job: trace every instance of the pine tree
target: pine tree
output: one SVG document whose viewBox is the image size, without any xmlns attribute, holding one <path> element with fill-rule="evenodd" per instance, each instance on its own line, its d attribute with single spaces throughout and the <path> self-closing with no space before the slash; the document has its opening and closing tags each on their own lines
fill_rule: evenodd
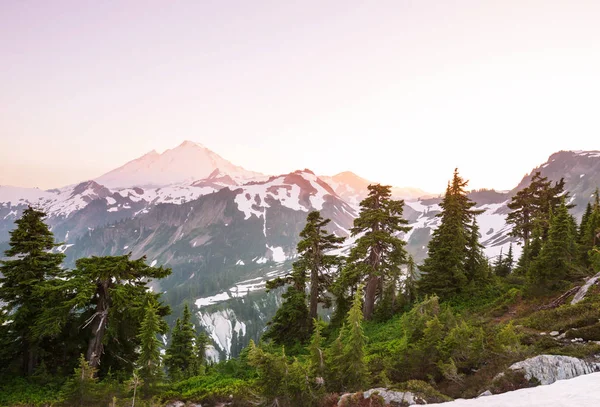
<svg viewBox="0 0 600 407">
<path fill-rule="evenodd" d="M 329 223 L 331 219 L 323 219 L 318 211 L 313 211 L 308 214 L 306 226 L 300 234 L 301 240 L 297 246 L 297 251 L 300 258 L 297 268 L 303 272 L 309 274 L 310 284 L 309 315 L 311 320 L 317 318 L 317 307 L 318 303 L 328 304 L 328 299 L 325 294 L 329 287 L 333 278 L 332 270 L 336 269 L 341 263 L 340 257 L 335 255 L 325 254 L 330 251 L 339 248 L 345 238 L 336 236 L 325 229 Z"/>
<path fill-rule="evenodd" d="M 335 367 L 339 372 L 340 383 L 344 391 L 357 391 L 366 388 L 368 381 L 368 371 L 365 356 L 365 352 L 366 338 L 364 334 L 362 325 L 363 317 L 362 306 L 361 308 L 362 296 L 359 289 L 355 294 L 352 306 L 348 313 L 345 327 L 340 332 L 340 342 L 342 346 L 341 351 L 337 359 Z M 333 346 L 340 346 L 334 342 Z"/>
<path fill-rule="evenodd" d="M 579 229 L 578 238 L 579 250 L 579 261 L 582 266 L 589 269 L 592 265 L 590 254 L 594 248 L 600 245 L 600 195 L 597 188 L 594 195 L 593 203 L 588 203 L 586 211 L 582 219 Z"/>
<path fill-rule="evenodd" d="M 507 256 L 505 260 L 505 266 L 508 273 L 506 274 L 511 274 L 513 270 L 514 266 L 514 262 L 513 249 L 512 243 L 510 243 L 509 248 L 509 250 Z"/>
<path fill-rule="evenodd" d="M 297 251 L 300 258 L 293 265 L 293 272 L 286 278 L 279 278 L 268 282 L 266 287 L 270 290 L 289 284 L 286 292 L 283 296 L 284 301 L 274 317 L 264 338 L 271 339 L 276 343 L 289 345 L 296 341 L 305 342 L 310 334 L 311 320 L 317 317 L 318 303 L 328 307 L 331 301 L 327 294 L 335 275 L 335 271 L 341 264 L 341 257 L 326 253 L 339 247 L 345 239 L 325 231 L 330 219 L 323 219 L 318 211 L 311 211 L 307 217 L 307 222 L 300 235 L 301 239 L 297 246 Z M 310 295 L 307 309 L 306 300 L 306 284 L 310 282 Z"/>
<path fill-rule="evenodd" d="M 417 298 L 417 279 L 418 281 L 417 268 L 414 259 L 411 255 L 408 255 L 407 270 L 404 282 L 404 294 L 407 304 L 411 304 L 415 302 Z"/>
<path fill-rule="evenodd" d="M 271 290 L 280 286 L 286 283 L 290 283 L 282 297 L 283 303 L 278 309 L 274 317 L 269 321 L 267 330 L 263 336 L 264 340 L 272 340 L 275 344 L 290 346 L 298 342 L 303 343 L 310 337 L 310 322 L 306 291 L 305 290 L 307 277 L 305 273 L 296 261 L 292 266 L 293 270 L 290 276 L 285 279 L 277 279 L 267 282 L 267 290 Z"/>
<path fill-rule="evenodd" d="M 541 287 L 552 288 L 556 288 L 558 284 L 568 276 L 571 270 L 575 252 L 575 244 L 576 232 L 572 225 L 572 218 L 568 211 L 567 206 L 564 201 L 559 207 L 556 214 L 552 216 L 547 240 L 543 245 L 539 255 L 530 269 L 528 274 L 528 278 L 531 286 L 536 288 Z"/>
<path fill-rule="evenodd" d="M 321 332 L 321 325 L 319 320 L 315 319 L 313 321 L 313 332 L 308 349 L 310 353 L 309 365 L 309 369 L 311 376 L 315 380 L 316 384 L 321 385 L 323 384 L 323 379 L 325 371 L 325 367 L 324 356 Z"/>
<path fill-rule="evenodd" d="M 418 286 L 422 294 L 435 294 L 444 299 L 461 292 L 472 281 L 480 280 L 485 275 L 481 246 L 478 242 L 478 230 L 475 217 L 483 211 L 472 209 L 476 204 L 468 198 L 465 188 L 469 182 L 460 177 L 456 169 L 452 181 L 449 183 L 443 200 L 440 204 L 442 211 L 437 216 L 441 218 L 440 226 L 434 231 L 428 246 L 428 255 L 420 269 L 423 275 Z"/>
<path fill-rule="evenodd" d="M 92 405 L 99 401 L 100 394 L 99 393 L 97 373 L 97 369 L 96 369 L 90 365 L 83 355 L 80 355 L 78 367 L 76 368 L 72 377 L 64 385 L 62 389 L 63 394 L 67 403 L 66 405 L 85 407 Z"/>
<path fill-rule="evenodd" d="M 207 363 L 206 352 L 208 347 L 210 343 L 210 339 L 206 333 L 202 332 L 196 336 L 194 344 L 194 354 L 195 362 L 194 375 L 199 375 L 204 373 L 204 367 Z"/>
<path fill-rule="evenodd" d="M 139 368 L 139 375 L 145 382 L 151 388 L 162 379 L 162 372 L 160 351 L 161 343 L 157 336 L 162 331 L 161 326 L 161 320 L 155 304 L 149 304 L 146 308 L 145 316 L 141 324 L 138 337 L 140 344 L 140 354 L 137 361 Z"/>
<path fill-rule="evenodd" d="M 16 222 L 17 227 L 10 232 L 10 248 L 4 253 L 8 260 L 0 261 L 0 314 L 10 314 L 12 321 L 2 328 L 3 336 L 10 339 L 10 348 L 4 351 L 20 362 L 22 373 L 29 375 L 33 374 L 39 361 L 43 335 L 34 332 L 41 312 L 48 307 L 53 306 L 48 296 L 44 295 L 44 287 L 58 277 L 62 277 L 64 273 L 60 267 L 65 255 L 52 251 L 60 245 L 55 243 L 52 233 L 44 222 L 45 213 L 32 208 L 28 207 Z"/>
<path fill-rule="evenodd" d="M 121 256 L 111 256 L 83 258 L 76 261 L 76 269 L 67 271 L 65 280 L 55 280 L 53 290 L 67 294 L 63 300 L 43 310 L 37 329 L 54 333 L 60 332 L 73 316 L 79 318 L 79 328 L 84 331 L 87 342 L 86 360 L 103 375 L 109 371 L 132 371 L 139 344 L 138 336 L 148 302 L 158 304 L 158 311 L 160 318 L 170 314 L 170 308 L 159 302 L 160 294 L 155 294 L 148 290 L 148 280 L 152 278 L 161 278 L 170 274 L 170 269 L 147 266 L 145 256 L 133 261 L 128 254 Z M 168 326 L 161 321 L 161 333 L 166 333 Z"/>
<path fill-rule="evenodd" d="M 507 216 L 507 223 L 512 224 L 513 228 L 511 232 L 512 236 L 522 239 L 524 248 L 529 244 L 531 235 L 537 224 L 541 229 L 541 236 L 542 240 L 546 240 L 550 223 L 550 215 L 552 211 L 556 211 L 560 205 L 562 199 L 568 199 L 568 194 L 564 190 L 564 178 L 553 184 L 546 177 L 542 177 L 539 171 L 533 174 L 530 185 L 518 192 L 511 200 L 508 206 L 511 211 Z M 571 205 L 567 205 L 567 209 L 574 207 Z"/>
<path fill-rule="evenodd" d="M 196 357 L 194 350 L 194 343 L 196 334 L 191 319 L 191 315 L 188 304 L 186 303 L 183 310 L 182 319 L 177 319 L 175 327 L 172 334 L 171 342 L 166 351 L 165 362 L 170 377 L 174 380 L 178 380 L 192 376 L 196 373 L 195 369 L 197 368 Z"/>
<path fill-rule="evenodd" d="M 351 236 L 363 235 L 356 240 L 347 260 L 347 266 L 343 269 L 342 274 L 336 283 L 336 294 L 338 298 L 338 308 L 341 309 L 348 291 L 353 292 L 359 284 L 365 283 L 364 318 L 368 320 L 372 318 L 378 289 L 389 284 L 399 273 L 400 266 L 406 262 L 407 254 L 404 247 L 405 243 L 397 234 L 409 232 L 410 228 L 406 226 L 408 222 L 402 217 L 404 201 L 391 199 L 391 187 L 376 184 L 368 186 L 369 194 L 361 203 L 361 211 L 358 218 L 354 219 L 354 226 L 351 230 Z"/>
</svg>

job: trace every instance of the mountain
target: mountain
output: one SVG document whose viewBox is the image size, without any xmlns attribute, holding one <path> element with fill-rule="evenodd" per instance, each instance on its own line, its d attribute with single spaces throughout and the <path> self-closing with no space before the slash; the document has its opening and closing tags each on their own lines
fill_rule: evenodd
<svg viewBox="0 0 600 407">
<path fill-rule="evenodd" d="M 173 274 L 152 288 L 164 292 L 164 298 L 174 309 L 173 315 L 178 315 L 184 302 L 195 303 L 197 322 L 213 339 L 213 358 L 234 357 L 250 339 L 258 340 L 281 301 L 281 289 L 266 294 L 264 289 L 266 280 L 288 273 L 296 256 L 296 244 L 310 210 L 320 210 L 324 217 L 332 219 L 329 231 L 347 237 L 357 214 L 357 205 L 366 194 L 370 182 L 349 171 L 330 177 L 318 176 L 308 169 L 270 177 L 253 177 L 257 173 L 233 171 L 224 164 L 204 165 L 205 171 L 182 177 L 176 172 L 183 169 L 175 163 L 166 167 L 170 157 L 203 157 L 215 155 L 203 147 L 189 142 L 162 154 L 151 153 L 106 175 L 107 184 L 99 179 L 48 191 L 0 186 L 0 251 L 7 247 L 8 233 L 14 227 L 14 222 L 29 204 L 41 208 L 48 213 L 47 221 L 51 226 L 57 241 L 64 242 L 59 249 L 67 255 L 66 266 L 72 267 L 76 258 L 90 255 L 117 255 L 131 252 L 135 257 L 146 255 L 150 264 L 172 267 Z M 486 255 L 492 259 L 502 251 L 506 252 L 513 239 L 509 236 L 510 228 L 505 221 L 511 196 L 529 183 L 532 174 L 537 170 L 555 182 L 564 176 L 566 188 L 577 205 L 572 213 L 580 214 L 600 180 L 600 152 L 559 152 L 549 157 L 548 161 L 533 169 L 512 191 L 480 190 L 469 193 L 478 208 L 486 211 L 477 218 Z M 404 236 L 408 250 L 419 262 L 427 256 L 427 245 L 432 233 L 439 224 L 440 197 L 432 197 L 421 190 L 394 188 L 394 197 L 405 199 L 404 215 L 413 229 Z M 160 182 L 151 181 L 154 174 L 160 174 L 159 168 L 180 168 L 166 173 L 170 177 L 158 178 Z M 168 183 L 168 185 L 129 185 L 137 179 L 146 184 Z M 340 252 L 347 252 L 354 239 L 348 239 Z M 515 256 L 519 256 L 520 246 L 514 245 Z"/>
<path fill-rule="evenodd" d="M 569 192 L 570 196 L 569 203 L 576 205 L 571 212 L 579 219 L 584 212 L 587 204 L 595 191 L 600 185 L 600 151 L 560 151 L 551 155 L 546 162 L 535 168 L 528 174 L 523 179 L 511 192 L 513 194 L 529 185 L 534 173 L 539 171 L 541 175 L 555 182 L 563 178 L 565 182 L 565 189 Z"/>
<path fill-rule="evenodd" d="M 137 159 L 131 161 L 122 166 L 99 177 L 95 181 L 110 188 L 143 187 L 157 187 L 183 183 L 191 183 L 197 180 L 208 178 L 215 170 L 234 179 L 243 181 L 263 177 L 260 173 L 248 171 L 241 167 L 235 165 L 200 144 L 189 141 L 185 141 L 177 147 L 166 151 L 161 154 L 152 151 Z"/>
<path fill-rule="evenodd" d="M 357 206 L 368 194 L 368 185 L 375 183 L 365 179 L 350 171 L 346 171 L 332 176 L 320 176 L 321 179 L 329 184 L 339 196 L 347 202 Z M 392 187 L 392 196 L 396 199 L 415 200 L 413 199 L 432 197 L 433 195 L 417 188 L 403 187 Z"/>
</svg>

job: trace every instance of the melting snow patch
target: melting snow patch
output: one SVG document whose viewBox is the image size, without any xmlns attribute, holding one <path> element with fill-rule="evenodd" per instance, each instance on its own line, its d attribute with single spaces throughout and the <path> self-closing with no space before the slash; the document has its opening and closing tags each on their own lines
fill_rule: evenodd
<svg viewBox="0 0 600 407">
<path fill-rule="evenodd" d="M 272 253 L 272 257 L 273 261 L 278 262 L 283 262 L 287 259 L 286 258 L 284 251 L 282 247 L 273 247 L 267 246 L 267 247 Z"/>
<path fill-rule="evenodd" d="M 236 265 L 242 265 L 242 266 L 246 264 L 241 260 L 238 260 L 236 263 Z"/>
<path fill-rule="evenodd" d="M 154 267 L 157 263 L 157 260 L 153 260 L 150 266 L 150 267 Z"/>
</svg>

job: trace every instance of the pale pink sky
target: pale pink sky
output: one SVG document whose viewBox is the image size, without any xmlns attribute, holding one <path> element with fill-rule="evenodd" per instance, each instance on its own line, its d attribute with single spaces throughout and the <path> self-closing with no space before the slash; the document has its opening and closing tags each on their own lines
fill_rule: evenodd
<svg viewBox="0 0 600 407">
<path fill-rule="evenodd" d="M 28 1 L 6 0 L 0 6 L 0 184 L 51 188 L 95 177 L 153 149 L 165 150 L 187 139 L 198 141 L 236 164 L 271 175 L 308 167 L 321 175 L 351 170 L 366 178 L 399 186 L 415 186 L 431 191 L 442 191 L 456 165 L 475 187 L 513 188 L 527 171 L 560 149 L 600 149 L 600 1 L 485 0 L 301 1 Z"/>
</svg>

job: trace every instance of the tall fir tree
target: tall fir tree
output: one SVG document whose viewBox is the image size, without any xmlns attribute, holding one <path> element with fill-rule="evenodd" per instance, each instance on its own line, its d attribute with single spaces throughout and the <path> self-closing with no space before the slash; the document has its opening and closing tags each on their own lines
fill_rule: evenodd
<svg viewBox="0 0 600 407">
<path fill-rule="evenodd" d="M 573 261 L 575 257 L 575 248 L 576 230 L 573 226 L 572 216 L 569 214 L 567 206 L 563 200 L 556 213 L 551 215 L 550 227 L 548 233 L 548 238 L 542 247 L 539 255 L 534 262 L 528 273 L 528 280 L 532 288 L 556 288 L 562 281 L 568 277 L 573 265 Z"/>
<path fill-rule="evenodd" d="M 340 332 L 338 339 L 332 345 L 333 363 L 331 367 L 337 371 L 336 376 L 339 381 L 340 390 L 347 391 L 357 391 L 365 388 L 368 384 L 368 373 L 365 348 L 366 340 L 363 329 L 362 293 L 358 289 L 354 296 L 352 306 L 347 316 L 346 323 Z"/>
<path fill-rule="evenodd" d="M 398 235 L 409 231 L 408 222 L 402 217 L 404 201 L 391 199 L 391 187 L 376 184 L 368 186 L 369 194 L 361 203 L 361 211 L 351 230 L 351 235 L 356 236 L 360 235 L 350 253 L 347 262 L 336 284 L 336 294 L 338 298 L 338 309 L 343 311 L 344 306 L 347 302 L 348 292 L 353 293 L 361 283 L 365 286 L 363 315 L 368 320 L 373 317 L 378 290 L 382 287 L 388 286 L 398 275 L 401 265 L 406 263 L 407 255 L 405 248 L 405 243 Z"/>
<path fill-rule="evenodd" d="M 328 307 L 331 301 L 327 293 L 342 262 L 341 257 L 327 253 L 340 247 L 345 238 L 336 236 L 332 233 L 327 232 L 326 228 L 331 219 L 323 219 L 318 211 L 311 211 L 307 217 L 307 222 L 300 234 L 301 239 L 297 246 L 299 260 L 294 263 L 292 273 L 286 278 L 279 278 L 268 282 L 267 286 L 269 290 L 288 284 L 287 292 L 283 295 L 284 301 L 271 322 L 265 338 L 270 339 L 279 344 L 290 344 L 296 341 L 304 342 L 310 335 L 311 320 L 317 318 L 318 303 Z M 308 301 L 308 310 L 306 304 L 306 286 L 309 282 L 310 288 L 310 295 Z"/>
<path fill-rule="evenodd" d="M 530 184 L 512 197 L 508 206 L 511 211 L 507 216 L 506 222 L 513 225 L 511 235 L 521 239 L 524 247 L 529 244 L 532 233 L 537 225 L 541 228 L 541 236 L 542 240 L 546 240 L 550 223 L 550 214 L 558 209 L 563 198 L 568 200 L 568 194 L 564 190 L 564 179 L 561 179 L 553 184 L 546 177 L 542 177 L 540 172 L 538 171 L 533 174 Z M 566 205 L 569 210 L 573 205 Z"/>
<path fill-rule="evenodd" d="M 459 176 L 458 170 L 455 170 L 452 181 L 448 185 L 444 198 L 440 204 L 442 211 L 437 216 L 441 219 L 439 227 L 434 231 L 428 246 L 428 255 L 420 269 L 423 275 L 419 283 L 420 292 L 426 295 L 435 294 L 444 299 L 463 291 L 470 282 L 479 280 L 485 276 L 481 247 L 478 241 L 478 230 L 475 217 L 484 211 L 472 209 L 476 204 L 468 198 L 465 188 L 469 182 Z"/>
<path fill-rule="evenodd" d="M 306 274 L 296 261 L 293 265 L 293 270 L 290 276 L 284 279 L 280 278 L 267 282 L 267 290 L 271 290 L 277 288 L 286 283 L 289 284 L 285 292 L 282 296 L 283 303 L 278 309 L 274 317 L 269 321 L 267 330 L 263 336 L 264 340 L 272 340 L 275 344 L 290 346 L 298 342 L 303 343 L 310 337 L 310 322 L 306 291 L 307 278 Z"/>
<path fill-rule="evenodd" d="M 171 274 L 169 268 L 147 266 L 145 256 L 134 261 L 129 254 L 121 256 L 110 256 L 83 258 L 76 261 L 76 268 L 66 273 L 66 279 L 57 281 L 52 290 L 66 293 L 64 300 L 44 309 L 41 313 L 37 329 L 55 334 L 64 329 L 70 319 L 75 315 L 80 320 L 79 329 L 84 331 L 87 340 L 85 355 L 91 366 L 103 375 L 110 371 L 124 370 L 131 373 L 139 344 L 138 334 L 148 303 L 157 303 L 160 317 L 170 314 L 170 308 L 159 301 L 160 293 L 155 294 L 148 289 L 148 280 L 152 278 L 161 278 Z M 162 333 L 166 333 L 169 326 L 162 320 Z"/>
<path fill-rule="evenodd" d="M 197 356 L 194 351 L 194 345 L 196 334 L 191 319 L 191 315 L 188 304 L 186 302 L 181 319 L 177 319 L 175 327 L 172 333 L 171 343 L 166 351 L 165 358 L 165 365 L 172 380 L 178 380 L 191 377 L 196 374 L 197 362 Z"/>
<path fill-rule="evenodd" d="M 588 203 L 586 211 L 582 218 L 581 223 L 579 227 L 578 240 L 579 247 L 578 251 L 580 264 L 584 267 L 588 269 L 592 266 L 591 254 L 594 248 L 600 246 L 600 194 L 597 188 L 592 202 Z"/>
<path fill-rule="evenodd" d="M 147 304 L 145 315 L 140 327 L 140 332 L 138 335 L 140 346 L 140 353 L 137 362 L 139 369 L 139 374 L 146 384 L 148 388 L 151 388 L 161 381 L 163 374 L 161 363 L 161 357 L 160 353 L 161 343 L 157 336 L 163 331 L 161 327 L 161 318 L 158 313 L 156 304 Z"/>
<path fill-rule="evenodd" d="M 7 260 L 0 261 L 0 314 L 11 315 L 10 320 L 5 321 L 0 331 L 8 347 L 4 352 L 10 360 L 5 361 L 5 366 L 13 361 L 18 361 L 21 372 L 27 375 L 33 374 L 43 352 L 43 334 L 35 333 L 41 311 L 53 305 L 48 296 L 44 295 L 44 287 L 54 279 L 64 276 L 61 265 L 65 256 L 61 253 L 52 252 L 60 245 L 54 242 L 54 236 L 44 221 L 46 214 L 29 206 L 16 222 L 16 228 L 10 232 L 9 248 L 5 253 Z M 49 348 L 45 352 L 52 352 Z"/>
</svg>

